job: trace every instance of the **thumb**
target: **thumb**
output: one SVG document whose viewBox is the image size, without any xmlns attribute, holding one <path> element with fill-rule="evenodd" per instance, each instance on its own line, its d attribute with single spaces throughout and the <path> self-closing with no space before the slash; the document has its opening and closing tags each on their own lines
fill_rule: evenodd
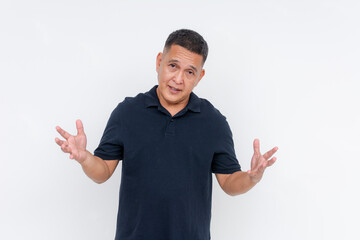
<svg viewBox="0 0 360 240">
<path fill-rule="evenodd" d="M 253 144 L 254 153 L 258 155 L 260 155 L 260 144 L 259 139 L 255 138 L 257 139 L 254 139 Z"/>
<path fill-rule="evenodd" d="M 83 125 L 81 120 L 79 119 L 77 120 L 76 121 L 76 126 L 78 135 L 86 134 L 84 132 L 84 130 Z"/>
</svg>

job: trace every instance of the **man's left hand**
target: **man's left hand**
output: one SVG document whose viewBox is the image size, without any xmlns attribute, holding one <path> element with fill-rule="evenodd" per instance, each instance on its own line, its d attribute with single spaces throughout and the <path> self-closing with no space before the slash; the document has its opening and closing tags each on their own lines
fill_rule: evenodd
<svg viewBox="0 0 360 240">
<path fill-rule="evenodd" d="M 249 174 L 250 178 L 254 183 L 258 183 L 261 179 L 266 168 L 272 165 L 273 165 L 276 160 L 276 157 L 272 157 L 278 149 L 278 147 L 275 147 L 263 155 L 260 152 L 260 146 L 259 139 L 255 139 L 253 143 L 254 151 L 254 153 L 251 160 L 251 170 L 246 171 Z"/>
</svg>

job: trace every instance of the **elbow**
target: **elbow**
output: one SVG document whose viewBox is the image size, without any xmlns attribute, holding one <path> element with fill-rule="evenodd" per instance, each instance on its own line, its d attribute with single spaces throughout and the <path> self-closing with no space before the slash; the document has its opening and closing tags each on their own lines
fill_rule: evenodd
<svg viewBox="0 0 360 240">
<path fill-rule="evenodd" d="M 241 193 L 238 193 L 230 191 L 226 191 L 224 190 L 225 193 L 230 196 L 234 197 L 240 194 Z"/>
<path fill-rule="evenodd" d="M 239 188 L 234 189 L 236 188 L 229 189 L 231 188 L 225 188 L 224 191 L 226 194 L 233 197 L 244 194 L 250 190 L 250 188 L 247 188 L 241 185 L 239 186 L 237 187 Z"/>
<path fill-rule="evenodd" d="M 233 188 L 229 182 L 227 180 L 222 188 L 225 193 L 230 196 L 234 197 L 241 194 L 241 192 L 237 191 L 235 190 L 237 189 L 233 189 Z"/>
<path fill-rule="evenodd" d="M 227 195 L 234 197 L 245 193 L 248 191 L 243 191 L 241 192 L 234 193 L 230 192 L 227 192 Z"/>
<path fill-rule="evenodd" d="M 240 194 L 228 193 L 227 193 L 229 196 L 234 197 Z"/>
<path fill-rule="evenodd" d="M 240 195 L 236 193 L 227 189 L 228 188 L 223 188 L 223 191 L 228 195 L 233 197 L 238 195 Z"/>
<path fill-rule="evenodd" d="M 233 178 L 227 178 L 223 187 L 224 191 L 230 196 L 235 196 L 240 195 L 246 193 L 256 185 L 256 183 L 250 181 L 247 174 L 243 174 L 243 172 L 237 173 L 237 175 Z"/>
<path fill-rule="evenodd" d="M 107 173 L 102 173 L 104 174 L 99 174 L 91 176 L 88 175 L 95 183 L 100 184 L 101 184 L 107 181 L 111 176 L 111 174 Z"/>
<path fill-rule="evenodd" d="M 94 182 L 98 184 L 101 184 L 107 181 L 92 180 L 94 181 Z"/>
<path fill-rule="evenodd" d="M 95 178 L 92 179 L 95 183 L 100 184 L 104 183 L 110 178 L 108 177 L 101 179 L 93 179 Z"/>
</svg>

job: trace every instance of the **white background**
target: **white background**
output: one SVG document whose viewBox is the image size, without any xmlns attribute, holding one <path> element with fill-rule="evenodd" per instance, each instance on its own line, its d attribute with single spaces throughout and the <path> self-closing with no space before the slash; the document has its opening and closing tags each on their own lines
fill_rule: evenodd
<svg viewBox="0 0 360 240">
<path fill-rule="evenodd" d="M 231 197 L 222 192 L 214 176 L 213 203 L 211 235 L 214 240 L 257 239 L 359 239 L 359 150 L 360 142 L 359 79 L 360 5 L 358 1 L 236 1 L 218 3 L 210 1 L 69 1 L 4 1 L 0 2 L 0 105 L 1 109 L 0 140 L 1 155 L 0 176 L 0 239 L 114 239 L 121 170 L 121 162 L 110 181 L 100 185 L 93 183 L 83 172 L 79 164 L 60 151 L 54 140 L 57 135 L 54 127 L 58 125 L 75 134 L 75 120 L 82 118 L 88 138 L 88 150 L 93 151 L 99 142 L 110 113 L 124 97 L 147 91 L 156 84 L 155 59 L 170 32 L 180 28 L 188 28 L 198 31 L 208 42 L 210 49 L 208 60 L 205 65 L 206 75 L 194 91 L 198 96 L 209 99 L 227 118 L 232 129 L 238 158 L 243 170 L 248 170 L 252 153 L 252 142 L 255 137 L 260 138 L 262 152 L 278 145 L 278 160 L 274 166 L 267 170 L 261 183 L 245 195 Z"/>
</svg>

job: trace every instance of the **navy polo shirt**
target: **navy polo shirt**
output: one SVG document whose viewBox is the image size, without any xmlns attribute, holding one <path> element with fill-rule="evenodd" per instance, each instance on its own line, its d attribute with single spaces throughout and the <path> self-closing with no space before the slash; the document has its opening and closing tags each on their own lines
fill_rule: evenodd
<svg viewBox="0 0 360 240">
<path fill-rule="evenodd" d="M 228 174 L 241 170 L 235 155 L 231 131 L 225 117 L 207 100 L 199 98 L 192 92 L 187 106 L 173 117 L 160 103 L 156 91 L 157 85 L 148 92 L 139 94 L 135 97 L 128 97 L 115 108 L 110 117 L 100 143 L 94 154 L 105 160 L 123 160 L 116 233 L 116 240 L 210 240 L 211 205 L 212 195 L 212 173 L 221 173 Z"/>
</svg>

